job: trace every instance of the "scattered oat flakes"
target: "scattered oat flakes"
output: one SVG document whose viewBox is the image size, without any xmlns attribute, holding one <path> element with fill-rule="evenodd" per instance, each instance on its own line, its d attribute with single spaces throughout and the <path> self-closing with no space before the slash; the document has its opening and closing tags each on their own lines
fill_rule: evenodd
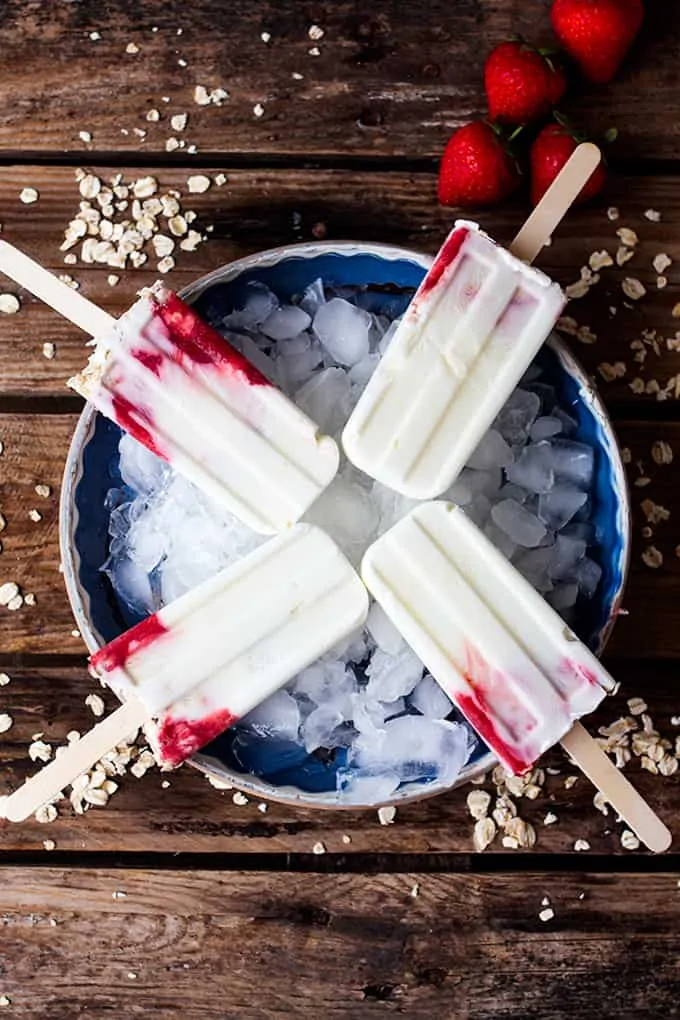
<svg viewBox="0 0 680 1020">
<path fill-rule="evenodd" d="M 654 258 L 652 262 L 653 267 L 658 274 L 663 274 L 668 267 L 673 263 L 666 253 L 659 253 Z"/>
<path fill-rule="evenodd" d="M 0 713 L 0 734 L 9 731 L 13 724 L 13 719 L 9 714 L 5 713 Z"/>
<path fill-rule="evenodd" d="M 661 218 L 660 212 L 654 209 L 650 208 L 644 212 L 645 218 L 652 222 L 660 222 Z"/>
<path fill-rule="evenodd" d="M 206 175 L 200 174 L 190 176 L 187 180 L 188 191 L 192 194 L 200 194 L 205 192 L 211 187 L 211 179 Z"/>
<path fill-rule="evenodd" d="M 103 698 L 99 695 L 95 693 L 90 693 L 85 699 L 86 706 L 89 707 L 95 717 L 99 717 L 103 716 L 105 709 L 105 704 Z"/>
<path fill-rule="evenodd" d="M 19 586 L 14 582 L 4 582 L 0 587 L 0 606 L 7 606 L 11 600 L 19 594 Z"/>
<path fill-rule="evenodd" d="M 587 851 L 591 849 L 590 845 L 588 841 L 583 839 L 577 839 L 574 844 L 574 850 L 578 852 Z"/>
<path fill-rule="evenodd" d="M 668 285 L 668 280 L 666 276 L 661 275 L 657 277 L 656 283 L 657 285 L 657 289 L 663 289 Z"/>
<path fill-rule="evenodd" d="M 124 899 L 128 896 L 124 891 L 120 890 L 115 890 L 112 894 L 112 900 L 120 900 Z"/>
<path fill-rule="evenodd" d="M 395 806 L 384 806 L 379 808 L 377 813 L 380 824 L 384 826 L 393 824 L 396 817 L 397 810 Z"/>
<path fill-rule="evenodd" d="M 308 35 L 309 39 L 315 42 L 319 41 L 323 38 L 325 34 L 325 30 L 317 24 L 312 24 L 308 30 Z"/>
<path fill-rule="evenodd" d="M 292 72 L 291 77 L 295 80 L 299 81 L 304 79 L 304 75 L 298 72 Z"/>
<path fill-rule="evenodd" d="M 621 227 L 616 230 L 616 234 L 619 238 L 622 244 L 628 247 L 635 247 L 638 243 L 638 237 L 635 231 L 626 227 Z"/>
<path fill-rule="evenodd" d="M 493 841 L 497 832 L 496 824 L 492 818 L 486 817 L 478 820 L 475 824 L 473 832 L 473 843 L 476 850 L 480 852 L 484 851 Z"/>
<path fill-rule="evenodd" d="M 315 46 L 314 46 L 307 51 L 310 56 L 316 57 L 320 56 L 321 51 L 320 51 L 319 47 Z"/>
<path fill-rule="evenodd" d="M 326 853 L 326 847 L 323 842 L 319 841 L 313 845 L 312 852 L 316 855 L 320 855 Z"/>
<path fill-rule="evenodd" d="M 655 546 L 651 545 L 645 549 L 641 555 L 642 560 L 645 565 L 655 570 L 663 565 L 663 554 Z"/>
<path fill-rule="evenodd" d="M 171 784 L 168 780 L 163 780 L 160 785 L 163 790 L 170 788 Z"/>
<path fill-rule="evenodd" d="M 44 357 L 48 360 L 52 360 L 55 358 L 56 350 L 56 345 L 52 342 L 44 342 L 42 348 L 42 353 Z"/>
<path fill-rule="evenodd" d="M 85 143 L 92 143 L 92 134 L 90 131 L 82 130 L 78 132 L 79 139 Z"/>
<path fill-rule="evenodd" d="M 39 197 L 39 192 L 34 188 L 30 187 L 26 187 L 21 190 L 19 197 L 22 204 L 32 204 L 38 201 Z"/>
<path fill-rule="evenodd" d="M 259 810 L 262 814 L 267 813 L 268 809 L 268 804 L 265 802 L 260 802 L 257 806 L 258 812 Z"/>
<path fill-rule="evenodd" d="M 172 136 L 166 140 L 165 145 L 165 150 L 170 153 L 175 151 L 181 147 L 179 141 L 176 137 Z"/>
<path fill-rule="evenodd" d="M 637 301 L 643 297 L 646 293 L 646 289 L 639 279 L 627 277 L 623 280 L 622 289 L 624 293 L 629 299 Z"/>
<path fill-rule="evenodd" d="M 539 919 L 543 922 L 549 921 L 553 919 L 555 915 L 554 910 L 550 907 L 546 907 L 540 911 L 538 915 Z"/>
<path fill-rule="evenodd" d="M 264 31 L 259 34 L 262 42 L 266 44 L 270 42 L 272 37 L 270 32 Z"/>
<path fill-rule="evenodd" d="M 45 763 L 51 760 L 53 751 L 52 745 L 39 738 L 33 740 L 29 746 L 28 751 L 29 756 L 32 761 L 40 761 Z"/>
<path fill-rule="evenodd" d="M 672 463 L 673 459 L 673 451 L 671 447 L 667 442 L 659 440 L 654 443 L 651 450 L 652 458 L 657 465 L 664 465 Z"/>
<path fill-rule="evenodd" d="M 573 775 L 565 778 L 564 783 L 564 789 L 568 790 L 574 787 L 578 781 L 579 777 Z"/>
<path fill-rule="evenodd" d="M 47 804 L 40 807 L 35 813 L 35 817 L 36 821 L 43 824 L 47 824 L 52 822 L 57 819 L 58 814 L 57 807 L 53 804 Z"/>
<path fill-rule="evenodd" d="M 127 44 L 125 51 L 127 54 L 134 55 L 139 54 L 140 48 L 135 42 L 131 42 Z"/>
<path fill-rule="evenodd" d="M 4 672 L 0 672 L 0 687 L 8 685 L 11 681 L 10 676 Z"/>
<path fill-rule="evenodd" d="M 608 806 L 608 802 L 603 792 L 599 791 L 593 796 L 593 806 L 605 816 L 609 814 Z"/>
<path fill-rule="evenodd" d="M 165 274 L 169 272 L 173 269 L 175 265 L 175 259 L 171 256 L 166 256 L 158 262 L 157 267 L 158 272 Z"/>
<path fill-rule="evenodd" d="M 6 520 L 4 516 L 0 512 L 0 532 L 4 531 L 6 527 Z"/>
<path fill-rule="evenodd" d="M 180 132 L 184 131 L 188 122 L 188 114 L 184 113 L 172 115 L 170 121 L 171 127 L 173 131 Z"/>
<path fill-rule="evenodd" d="M 620 837 L 620 841 L 623 848 L 627 850 L 637 850 L 640 846 L 640 842 L 637 836 L 629 829 L 624 829 Z"/>
<path fill-rule="evenodd" d="M 609 252 L 603 249 L 603 250 L 592 252 L 589 258 L 589 267 L 596 272 L 603 268 L 608 267 L 613 265 L 613 260 Z"/>
<path fill-rule="evenodd" d="M 491 796 L 487 791 L 481 790 L 473 790 L 467 796 L 466 802 L 470 815 L 476 820 L 480 820 L 487 816 L 491 801 Z"/>
<path fill-rule="evenodd" d="M 573 300 L 582 298 L 588 293 L 590 284 L 583 280 L 578 281 L 565 287 L 565 293 L 568 298 Z"/>
<path fill-rule="evenodd" d="M 620 215 L 619 208 L 612 206 L 607 209 L 607 216 L 609 220 L 613 222 L 618 220 Z"/>
<path fill-rule="evenodd" d="M 0 996 L 0 1005 L 2 1007 L 11 1005 L 12 999 L 8 996 L 4 994 Z"/>
<path fill-rule="evenodd" d="M 233 785 L 211 774 L 207 774 L 206 778 L 210 784 L 214 788 L 221 791 L 233 790 Z"/>
<path fill-rule="evenodd" d="M 264 107 L 261 103 L 257 103 L 253 108 L 253 113 L 255 117 L 259 119 L 263 116 L 265 111 Z"/>
<path fill-rule="evenodd" d="M 342 836 L 342 840 L 343 844 L 347 845 L 351 844 L 351 838 L 352 837 L 347 834 L 343 834 Z"/>
<path fill-rule="evenodd" d="M 42 521 L 42 514 L 36 509 L 32 509 L 28 512 L 28 516 L 31 521 L 35 523 Z"/>
<path fill-rule="evenodd" d="M 233 794 L 232 799 L 233 803 L 237 806 L 244 806 L 249 803 L 249 799 L 240 791 L 237 791 Z"/>
<path fill-rule="evenodd" d="M 619 361 L 613 364 L 606 362 L 601 363 L 597 366 L 597 370 L 605 382 L 611 382 L 626 375 L 627 368 L 624 362 Z"/>
<path fill-rule="evenodd" d="M 213 180 L 214 184 L 219 187 L 223 186 L 228 180 L 227 175 L 223 173 L 219 173 L 215 175 Z M 191 191 L 191 187 L 189 190 Z"/>
<path fill-rule="evenodd" d="M 45 484 L 40 483 L 35 485 L 34 490 L 39 497 L 44 498 L 48 498 L 51 494 L 51 490 L 50 486 Z"/>
<path fill-rule="evenodd" d="M 615 256 L 616 263 L 618 266 L 622 266 L 632 258 L 634 254 L 633 250 L 624 246 L 619 246 Z"/>
<path fill-rule="evenodd" d="M 20 308 L 20 302 L 16 295 L 9 293 L 2 293 L 0 296 L 0 312 L 7 314 L 16 314 Z"/>
<path fill-rule="evenodd" d="M 56 842 L 51 839 L 47 839 L 43 841 L 43 848 L 47 851 L 54 851 L 56 848 Z"/>
</svg>

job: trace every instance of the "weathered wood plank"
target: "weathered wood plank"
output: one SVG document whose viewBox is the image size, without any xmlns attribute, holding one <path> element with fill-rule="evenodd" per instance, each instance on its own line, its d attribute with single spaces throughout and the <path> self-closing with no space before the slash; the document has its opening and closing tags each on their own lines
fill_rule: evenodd
<svg viewBox="0 0 680 1020">
<path fill-rule="evenodd" d="M 591 1018 L 594 1002 L 605 1001 L 608 1016 L 670 1016 L 680 988 L 677 875 L 539 875 L 334 875 L 81 870 L 3 868 L 0 897 L 3 925 L 1 992 L 11 998 L 11 1016 L 60 1019 L 83 1013 L 94 1018 L 122 1015 L 140 1017 L 181 1015 L 191 1020 L 225 1016 L 264 1020 L 326 1016 L 346 1020 L 377 1016 L 439 1017 L 484 1019 L 558 1017 Z M 555 916 L 544 923 L 538 916 L 547 895 Z"/>
<path fill-rule="evenodd" d="M 76 421 L 76 415 L 0 415 L 0 436 L 6 449 L 0 460 L 0 509 L 8 521 L 1 538 L 4 550 L 0 556 L 0 579 L 20 582 L 23 590 L 35 592 L 37 606 L 23 608 L 15 613 L 0 609 L 0 647 L 4 653 L 81 653 L 82 642 L 71 634 L 74 624 L 59 567 L 58 530 L 58 490 L 68 447 Z M 680 458 L 680 424 L 621 423 L 618 428 L 621 444 L 631 450 L 630 480 L 634 481 L 640 473 L 636 463 L 641 461 L 650 485 L 644 488 L 633 487 L 636 526 L 631 576 L 624 603 L 630 615 L 618 623 L 612 642 L 612 653 L 620 657 L 647 658 L 680 658 L 680 639 L 675 602 L 680 580 L 680 561 L 674 551 L 680 544 L 680 518 L 676 513 L 679 498 L 675 464 L 656 466 L 651 457 L 652 444 L 665 439 Z M 643 539 L 641 530 L 646 522 L 639 504 L 648 498 L 671 510 L 670 520 L 655 527 L 652 539 Z M 652 543 L 663 553 L 663 566 L 652 570 L 641 562 L 641 554 Z M 48 501 L 38 497 L 33 488 L 40 481 L 51 486 L 52 493 Z M 31 509 L 38 509 L 44 518 L 35 524 L 28 516 Z"/>
<path fill-rule="evenodd" d="M 7 152 L 164 151 L 166 138 L 177 135 L 168 122 L 173 113 L 190 112 L 189 126 L 179 135 L 202 152 L 437 157 L 453 128 L 486 111 L 482 85 L 484 59 L 494 44 L 522 33 L 536 42 L 554 44 L 545 5 L 441 0 L 397 5 L 378 0 L 362 12 L 348 0 L 316 3 L 312 10 L 290 0 L 207 2 L 190 5 L 149 0 L 142 6 L 121 0 L 106 4 L 49 4 L 12 0 L 3 5 L 0 36 L 6 73 L 0 86 L 0 147 Z M 622 131 L 617 150 L 627 156 L 677 158 L 677 135 L 668 111 L 677 107 L 680 95 L 677 77 L 664 69 L 675 67 L 680 56 L 680 11 L 659 1 L 648 4 L 647 27 L 621 75 L 607 88 L 579 85 L 564 106 L 599 136 L 613 123 Z M 231 96 L 221 107 L 201 108 L 193 103 L 193 88 L 198 84 L 226 87 Z M 326 32 L 317 44 L 307 34 L 313 18 Z M 144 120 L 148 109 L 159 108 L 163 118 L 157 125 Z M 80 141 L 79 131 L 91 132 L 92 143 Z M 253 114 L 257 103 L 264 105 L 262 117 Z M 130 43 L 139 47 L 138 54 L 125 52 Z M 272 36 L 266 45 L 260 37 L 264 30 Z M 142 140 L 133 129 L 148 132 Z"/>
<path fill-rule="evenodd" d="M 222 264 L 252 252 L 313 237 L 321 229 L 329 239 L 380 241 L 431 252 L 436 251 L 455 217 L 455 211 L 437 207 L 433 174 L 379 173 L 317 170 L 230 171 L 228 183 L 200 195 L 187 196 L 187 208 L 197 209 L 202 227 L 215 226 L 209 240 L 194 253 L 180 252 L 170 280 L 177 289 Z M 674 337 L 679 322 L 670 314 L 680 295 L 676 265 L 680 259 L 680 206 L 674 177 L 616 178 L 605 202 L 572 211 L 538 263 L 565 285 L 574 281 L 592 253 L 606 248 L 613 256 L 619 243 L 615 230 L 624 225 L 637 230 L 640 240 L 633 259 L 624 266 L 604 269 L 600 283 L 582 300 L 572 302 L 567 312 L 596 333 L 600 340 L 592 346 L 570 341 L 589 371 L 595 374 L 600 363 L 626 362 L 627 372 L 622 379 L 602 384 L 605 397 L 615 409 L 625 402 L 627 413 L 643 413 L 647 404 L 657 406 L 655 394 L 634 396 L 628 384 L 636 375 L 658 380 L 661 387 L 679 372 L 678 353 L 662 343 L 658 356 L 649 346 L 646 363 L 640 371 L 629 345 L 645 330 L 656 330 L 660 338 Z M 117 315 L 133 302 L 136 291 L 156 279 L 155 258 L 142 270 L 125 272 L 116 288 L 106 283 L 110 270 L 103 266 L 64 266 L 59 249 L 65 227 L 78 208 L 79 197 L 72 169 L 22 166 L 0 169 L 0 212 L 5 236 L 58 272 L 67 272 L 81 283 L 83 293 Z M 64 395 L 65 380 L 82 366 L 85 354 L 83 334 L 28 295 L 23 295 L 20 313 L 0 316 L 0 395 Z M 508 243 L 528 210 L 519 200 L 481 215 L 481 224 L 502 242 Z M 152 168 L 164 190 L 176 188 L 185 193 L 189 171 Z M 657 290 L 652 259 L 664 251 L 672 260 L 666 289 Z M 639 277 L 649 292 L 636 304 L 625 299 L 621 287 L 624 277 Z M 41 193 L 37 204 L 25 207 L 17 197 L 27 182 Z M 604 212 L 610 201 L 621 208 L 621 220 L 611 223 Z M 46 340 L 57 344 L 54 361 L 44 359 L 42 349 Z M 661 223 L 651 223 L 643 213 L 653 207 L 662 213 Z M 14 291 L 18 288 L 2 280 L 0 288 Z M 110 178 L 111 168 L 97 171 Z"/>
<path fill-rule="evenodd" d="M 395 824 L 381 827 L 375 811 L 333 811 L 305 810 L 271 803 L 264 814 L 255 799 L 242 806 L 232 803 L 232 792 L 215 790 L 195 769 L 187 766 L 166 776 L 153 769 L 140 780 L 131 775 L 121 778 L 119 790 L 104 809 L 92 808 L 83 816 L 76 816 L 67 802 L 60 803 L 58 820 L 48 825 L 32 821 L 19 825 L 0 822 L 0 852 L 42 850 L 42 840 L 53 839 L 59 851 L 287 853 L 310 854 L 317 841 L 333 854 L 382 853 L 472 853 L 472 824 L 465 802 L 470 786 L 398 809 Z M 56 747 L 63 743 L 69 730 L 87 731 L 95 720 L 83 701 L 94 686 L 83 668 L 10 668 L 11 683 L 0 690 L 0 712 L 10 712 L 13 728 L 0 736 L 0 795 L 13 789 L 40 767 L 28 759 L 28 745 L 37 732 Z M 593 852 L 622 854 L 620 835 L 623 827 L 593 808 L 594 790 L 582 776 L 574 786 L 565 786 L 565 779 L 574 773 L 559 750 L 547 756 L 544 763 L 559 770 L 559 774 L 547 776 L 545 791 L 537 800 L 519 800 L 520 816 L 534 825 L 538 834 L 537 852 L 572 853 L 576 839 L 587 839 Z M 646 662 L 611 665 L 622 686 L 620 693 L 607 701 L 586 723 L 592 732 L 627 713 L 626 698 L 644 696 L 660 734 L 673 740 L 677 731 L 670 719 L 680 714 L 675 664 Z M 680 776 L 665 778 L 642 770 L 636 760 L 627 773 L 672 827 L 680 805 Z M 542 822 L 549 811 L 557 816 L 557 822 L 546 827 Z M 115 705 L 112 695 L 104 695 L 109 709 Z M 504 852 L 499 839 L 492 850 Z"/>
</svg>

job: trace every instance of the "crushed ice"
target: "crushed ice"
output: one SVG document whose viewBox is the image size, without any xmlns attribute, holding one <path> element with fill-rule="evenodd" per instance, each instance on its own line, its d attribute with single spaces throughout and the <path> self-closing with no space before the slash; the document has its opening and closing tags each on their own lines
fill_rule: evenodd
<svg viewBox="0 0 680 1020">
<path fill-rule="evenodd" d="M 475 747 L 476 737 L 382 611 L 374 603 L 365 630 L 311 666 L 257 708 L 223 738 L 219 753 L 276 785 L 288 783 L 312 790 L 336 790 L 337 799 L 349 803 L 376 803 L 390 799 L 402 784 L 417 781 L 445 786 L 454 781 Z M 602 569 L 586 552 L 596 537 L 589 522 L 594 466 L 593 448 L 572 439 L 577 423 L 558 403 L 555 388 L 542 381 L 538 366 L 532 365 L 448 493 L 565 619 L 572 620 L 577 599 L 593 597 Z M 317 422 L 322 431 L 337 438 L 392 336 L 399 318 L 374 313 L 364 290 L 327 288 L 319 279 L 288 305 L 261 283 L 251 283 L 244 307 L 213 319 L 213 325 Z M 127 435 L 120 440 L 120 485 L 108 492 L 110 555 L 104 567 L 118 595 L 142 617 L 250 552 L 264 541 Z M 344 459 L 339 474 L 305 517 L 330 533 L 356 567 L 368 545 L 416 503 L 369 479 Z"/>
</svg>

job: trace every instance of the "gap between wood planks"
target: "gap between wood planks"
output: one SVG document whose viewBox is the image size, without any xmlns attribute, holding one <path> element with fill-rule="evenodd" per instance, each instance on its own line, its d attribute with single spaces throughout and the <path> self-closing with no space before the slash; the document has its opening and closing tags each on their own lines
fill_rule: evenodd
<svg viewBox="0 0 680 1020">
<path fill-rule="evenodd" d="M 219 167 L 224 170 L 341 170 L 371 173 L 438 173 L 439 157 L 414 157 L 381 155 L 323 154 L 243 153 L 203 150 L 193 155 L 189 161 L 184 153 L 177 155 L 160 151 L 88 150 L 84 152 L 43 152 L 39 150 L 17 150 L 5 149 L 0 154 L 0 169 L 29 164 L 42 167 L 57 167 L 104 166 L 139 170 L 166 169 L 191 172 L 196 169 Z M 622 176 L 643 177 L 680 175 L 680 160 L 668 158 L 631 158 L 617 159 L 608 155 L 607 161 L 611 177 Z M 466 210 L 456 210 L 462 215 Z"/>
<path fill-rule="evenodd" d="M 512 855 L 489 852 L 480 854 L 455 852 L 447 853 L 327 853 L 323 854 L 266 852 L 232 853 L 208 852 L 63 851 L 21 850 L 0 852 L 0 883 L 3 870 L 20 866 L 39 869 L 99 869 L 128 870 L 241 872 L 327 874 L 349 873 L 365 875 L 419 873 L 436 875 L 449 874 L 496 874 L 559 873 L 580 874 L 680 874 L 680 852 L 656 856 L 640 853 L 624 856 L 601 854 L 532 853 Z"/>
</svg>

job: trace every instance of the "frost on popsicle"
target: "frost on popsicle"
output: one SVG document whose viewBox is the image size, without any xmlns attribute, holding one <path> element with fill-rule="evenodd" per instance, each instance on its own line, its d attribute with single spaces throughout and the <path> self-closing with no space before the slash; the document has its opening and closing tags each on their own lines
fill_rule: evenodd
<svg viewBox="0 0 680 1020">
<path fill-rule="evenodd" d="M 442 787 L 452 782 L 475 748 L 475 736 L 381 610 L 374 605 L 365 630 L 310 667 L 231 730 L 218 744 L 220 755 L 238 770 L 259 774 L 275 785 L 289 783 L 313 791 L 335 791 L 339 801 L 366 803 L 389 800 L 404 782 L 419 781 Z M 509 399 L 446 497 L 456 501 L 565 619 L 572 621 L 577 601 L 594 595 L 602 572 L 595 558 L 596 536 L 591 522 L 594 452 L 575 438 L 578 424 L 540 367 L 534 364 Z M 209 293 L 202 313 L 270 380 L 279 386 L 329 435 L 337 438 L 393 334 L 411 293 L 389 299 L 391 314 L 385 316 L 386 298 L 363 289 L 333 288 L 316 281 L 292 302 L 283 302 L 262 283 L 251 284 L 242 308 L 225 310 Z M 254 549 L 263 539 L 126 435 L 120 442 L 120 482 L 108 492 L 110 555 L 104 567 L 119 597 L 139 616 L 146 615 Z M 304 518 L 326 530 L 356 566 L 368 545 L 415 506 L 415 502 L 371 480 L 343 459 L 337 477 Z"/>
</svg>

